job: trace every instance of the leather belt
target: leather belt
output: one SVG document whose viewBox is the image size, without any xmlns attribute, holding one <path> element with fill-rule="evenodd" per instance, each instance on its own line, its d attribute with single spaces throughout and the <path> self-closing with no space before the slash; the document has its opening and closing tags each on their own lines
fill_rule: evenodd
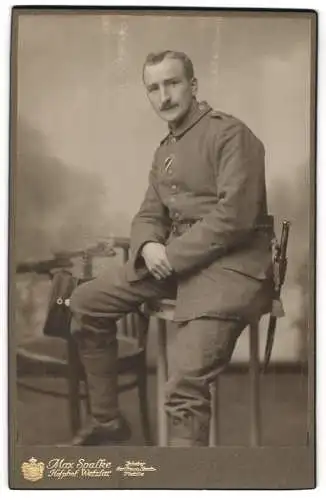
<svg viewBox="0 0 326 500">
<path fill-rule="evenodd" d="M 177 236 L 182 234 L 186 231 L 191 228 L 191 226 L 197 222 L 198 221 L 194 220 L 192 221 L 173 221 L 171 227 L 171 234 L 176 235 L 178 235 Z"/>
<path fill-rule="evenodd" d="M 172 221 L 171 228 L 171 234 L 178 236 L 181 235 L 186 231 L 192 227 L 192 225 L 196 223 L 199 219 L 197 220 L 192 220 Z M 266 215 L 258 222 L 256 224 L 254 228 L 255 231 L 263 231 L 268 233 L 274 230 L 274 217 L 271 215 Z"/>
<path fill-rule="evenodd" d="M 266 215 L 259 221 L 255 224 L 255 231 L 262 231 L 268 233 L 274 232 L 274 216 L 270 215 Z"/>
</svg>

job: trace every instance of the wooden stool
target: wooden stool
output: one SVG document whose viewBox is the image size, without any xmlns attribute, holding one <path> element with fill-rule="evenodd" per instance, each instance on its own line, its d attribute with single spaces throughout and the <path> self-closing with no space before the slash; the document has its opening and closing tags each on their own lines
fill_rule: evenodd
<svg viewBox="0 0 326 500">
<path fill-rule="evenodd" d="M 167 416 L 164 409 L 165 397 L 165 386 L 168 376 L 167 347 L 167 321 L 172 321 L 174 317 L 175 301 L 168 299 L 163 299 L 148 307 L 148 315 L 158 318 L 158 350 L 157 373 L 157 407 L 158 429 L 158 446 L 164 447 L 168 445 L 168 433 Z M 250 338 L 250 350 L 249 373 L 250 395 L 250 446 L 260 446 L 261 422 L 260 395 L 259 386 L 259 341 L 258 337 L 259 329 L 259 321 L 249 324 Z M 211 416 L 209 436 L 209 446 L 213 447 L 217 445 L 219 440 L 218 403 L 218 379 L 210 386 L 211 396 Z"/>
</svg>

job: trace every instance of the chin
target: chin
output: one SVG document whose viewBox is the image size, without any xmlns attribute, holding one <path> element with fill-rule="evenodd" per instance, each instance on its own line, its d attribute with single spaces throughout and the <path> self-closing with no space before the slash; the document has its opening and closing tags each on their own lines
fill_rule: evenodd
<svg viewBox="0 0 326 500">
<path fill-rule="evenodd" d="M 174 122 L 179 120 L 180 115 L 179 113 L 163 112 L 164 113 L 160 113 L 161 118 L 165 121 L 170 122 Z"/>
<path fill-rule="evenodd" d="M 182 112 L 181 114 L 180 109 L 177 109 L 173 110 L 160 112 L 160 114 L 161 118 L 167 122 L 175 122 L 179 121 L 182 117 Z"/>
</svg>

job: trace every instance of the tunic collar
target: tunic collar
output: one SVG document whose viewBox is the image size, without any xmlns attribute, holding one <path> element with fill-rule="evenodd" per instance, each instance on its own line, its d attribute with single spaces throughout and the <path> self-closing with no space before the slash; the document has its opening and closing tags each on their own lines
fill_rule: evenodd
<svg viewBox="0 0 326 500">
<path fill-rule="evenodd" d="M 207 103 L 206 101 L 199 102 L 196 100 L 194 100 L 190 109 L 184 120 L 177 127 L 169 126 L 170 133 L 169 134 L 170 136 L 179 137 L 183 135 L 187 131 L 201 119 L 205 115 L 212 109 Z"/>
</svg>

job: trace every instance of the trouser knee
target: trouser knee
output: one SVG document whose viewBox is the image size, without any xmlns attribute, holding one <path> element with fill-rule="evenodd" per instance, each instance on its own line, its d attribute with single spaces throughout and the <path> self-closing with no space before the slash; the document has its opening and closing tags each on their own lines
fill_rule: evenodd
<svg viewBox="0 0 326 500">
<path fill-rule="evenodd" d="M 70 300 L 70 309 L 73 315 L 75 316 L 79 314 L 84 314 L 91 310 L 91 306 L 94 301 L 93 295 L 91 291 L 90 283 L 86 282 L 76 287 L 72 293 Z"/>
<path fill-rule="evenodd" d="M 92 282 L 87 282 L 77 287 L 73 292 L 70 299 L 70 309 L 72 314 L 71 325 L 71 334 L 79 338 L 81 337 L 86 338 L 94 336 L 106 338 L 115 336 L 117 330 L 115 318 L 113 317 L 109 317 L 105 310 L 101 310 L 101 306 L 97 297 L 96 289 L 92 286 Z"/>
</svg>

